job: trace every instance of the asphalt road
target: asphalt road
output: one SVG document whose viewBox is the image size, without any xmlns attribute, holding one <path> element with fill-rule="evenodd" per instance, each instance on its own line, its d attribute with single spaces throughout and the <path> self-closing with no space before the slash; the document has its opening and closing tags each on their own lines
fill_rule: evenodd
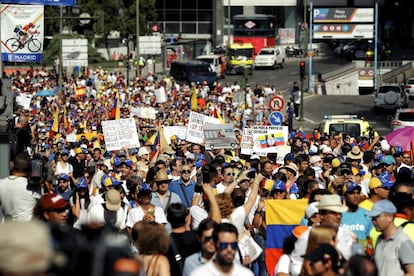
<svg viewBox="0 0 414 276">
<path fill-rule="evenodd" d="M 349 114 L 364 115 L 374 128 L 380 135 L 384 135 L 390 132 L 391 117 L 394 115 L 394 111 L 384 111 L 377 113 L 373 113 L 373 95 L 345 96 L 333 96 L 311 95 L 305 92 L 304 109 L 304 121 L 294 121 L 294 128 L 301 128 L 306 131 L 311 131 L 318 126 L 325 115 L 340 115 Z M 262 85 L 268 83 L 275 86 L 277 91 L 282 90 L 285 99 L 290 98 L 290 91 L 293 82 L 299 80 L 299 64 L 300 58 L 292 58 L 287 60 L 283 69 L 269 70 L 255 70 L 252 75 L 248 76 L 248 83 L 253 87 L 258 83 Z M 322 73 L 337 69 L 339 67 L 350 62 L 331 56 L 315 57 L 313 69 L 315 73 Z M 234 76 L 227 76 L 220 81 L 232 83 L 237 81 L 241 84 L 243 80 L 243 76 L 238 75 Z M 414 107 L 414 101 L 410 99 L 410 107 Z"/>
</svg>

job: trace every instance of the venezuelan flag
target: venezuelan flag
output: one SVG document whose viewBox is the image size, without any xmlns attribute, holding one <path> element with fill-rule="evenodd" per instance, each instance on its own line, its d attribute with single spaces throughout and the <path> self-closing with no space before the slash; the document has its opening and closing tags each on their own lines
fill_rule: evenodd
<svg viewBox="0 0 414 276">
<path fill-rule="evenodd" d="M 278 132 L 278 133 L 273 134 L 275 143 L 276 146 L 285 145 L 284 136 L 282 132 Z"/>
<path fill-rule="evenodd" d="M 273 275 L 274 269 L 279 259 L 283 253 L 283 242 L 286 237 L 291 235 L 291 232 L 295 226 L 299 225 L 300 221 L 305 214 L 305 210 L 308 204 L 308 200 L 304 199 L 299 200 L 265 200 L 266 216 L 266 248 L 265 252 L 266 256 L 266 265 L 269 275 Z"/>
<path fill-rule="evenodd" d="M 115 95 L 114 102 L 114 103 L 111 109 L 110 118 L 111 119 L 119 120 L 120 118 L 120 103 L 119 92 L 117 91 Z"/>
</svg>

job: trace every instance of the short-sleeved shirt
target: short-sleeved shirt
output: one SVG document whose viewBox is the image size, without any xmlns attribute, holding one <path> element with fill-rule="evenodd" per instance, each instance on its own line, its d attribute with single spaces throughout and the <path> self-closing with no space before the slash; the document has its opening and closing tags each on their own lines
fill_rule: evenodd
<svg viewBox="0 0 414 276">
<path fill-rule="evenodd" d="M 367 211 L 360 207 L 354 212 L 349 211 L 342 213 L 342 218 L 341 225 L 347 227 L 357 235 L 358 241 L 365 243 L 365 241 L 369 235 L 371 230 L 373 226 L 371 221 L 367 215 Z"/>
<path fill-rule="evenodd" d="M 128 214 L 127 219 L 126 226 L 132 228 L 135 223 L 139 221 L 142 221 L 145 214 L 144 211 L 141 206 L 137 206 L 137 207 L 131 209 Z M 155 222 L 159 223 L 160 224 L 166 224 L 167 220 L 163 210 L 159 207 L 155 206 L 155 210 L 154 214 L 155 218 Z"/>
<path fill-rule="evenodd" d="M 202 275 L 211 276 L 220 276 L 224 274 L 218 270 L 215 266 L 213 262 L 214 261 L 209 261 L 209 262 L 194 270 L 190 275 L 191 276 L 198 276 Z M 247 276 L 252 276 L 254 275 L 252 271 L 238 264 L 233 264 L 233 269 L 231 272 L 231 276 L 242 276 L 240 275 Z"/>
<path fill-rule="evenodd" d="M 167 194 L 163 202 L 161 202 L 161 200 L 158 194 L 159 193 L 153 192 L 152 195 L 151 204 L 152 204 L 161 208 L 166 212 L 167 207 L 168 208 L 167 204 L 168 205 L 175 203 L 181 203 L 181 200 L 179 196 L 175 193 L 168 191 L 167 190 Z M 171 201 L 170 199 L 171 197 Z"/>
<path fill-rule="evenodd" d="M 382 234 L 379 238 L 374 252 L 375 262 L 378 269 L 378 276 L 387 276 L 391 275 L 396 276 L 404 275 L 403 266 L 409 264 L 414 264 L 414 245 L 410 238 L 404 233 L 403 233 L 401 228 L 397 228 L 399 229 L 387 240 L 384 239 Z"/>
</svg>

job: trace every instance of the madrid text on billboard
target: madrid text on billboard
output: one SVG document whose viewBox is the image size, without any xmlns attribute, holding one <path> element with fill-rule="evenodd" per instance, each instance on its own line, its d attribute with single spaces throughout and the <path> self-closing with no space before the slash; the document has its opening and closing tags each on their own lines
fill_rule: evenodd
<svg viewBox="0 0 414 276">
<path fill-rule="evenodd" d="M 28 62 L 32 61 L 33 62 L 37 61 L 37 56 L 35 55 L 15 54 L 13 56 L 13 60 L 15 61 L 26 62 L 24 61 Z"/>
</svg>

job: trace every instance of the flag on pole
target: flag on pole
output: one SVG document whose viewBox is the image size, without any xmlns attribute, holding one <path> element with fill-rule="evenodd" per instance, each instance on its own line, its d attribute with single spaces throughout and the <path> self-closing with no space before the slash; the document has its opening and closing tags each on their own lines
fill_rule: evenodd
<svg viewBox="0 0 414 276">
<path fill-rule="evenodd" d="M 294 227 L 300 224 L 301 219 L 304 217 L 306 208 L 308 204 L 308 199 L 302 199 L 298 200 L 265 200 L 266 218 L 266 225 L 267 223 L 266 232 L 266 249 L 265 253 L 266 257 L 266 265 L 269 275 L 273 275 L 274 269 L 283 253 L 283 242 L 286 237 L 290 236 Z"/>
<path fill-rule="evenodd" d="M 120 102 L 119 93 L 117 90 L 115 93 L 114 103 L 111 109 L 110 119 L 119 120 L 120 118 Z"/>
<path fill-rule="evenodd" d="M 55 133 L 58 133 L 59 131 L 59 110 L 58 106 L 55 106 L 54 118 L 50 133 L 50 137 L 53 137 Z"/>
<path fill-rule="evenodd" d="M 81 86 L 79 87 L 75 87 L 75 95 L 78 97 L 82 97 L 86 95 L 86 88 L 85 86 Z"/>
<path fill-rule="evenodd" d="M 197 90 L 194 86 L 193 89 L 193 90 L 191 98 L 191 109 L 192 111 L 196 111 L 198 110 L 197 97 Z"/>
</svg>

